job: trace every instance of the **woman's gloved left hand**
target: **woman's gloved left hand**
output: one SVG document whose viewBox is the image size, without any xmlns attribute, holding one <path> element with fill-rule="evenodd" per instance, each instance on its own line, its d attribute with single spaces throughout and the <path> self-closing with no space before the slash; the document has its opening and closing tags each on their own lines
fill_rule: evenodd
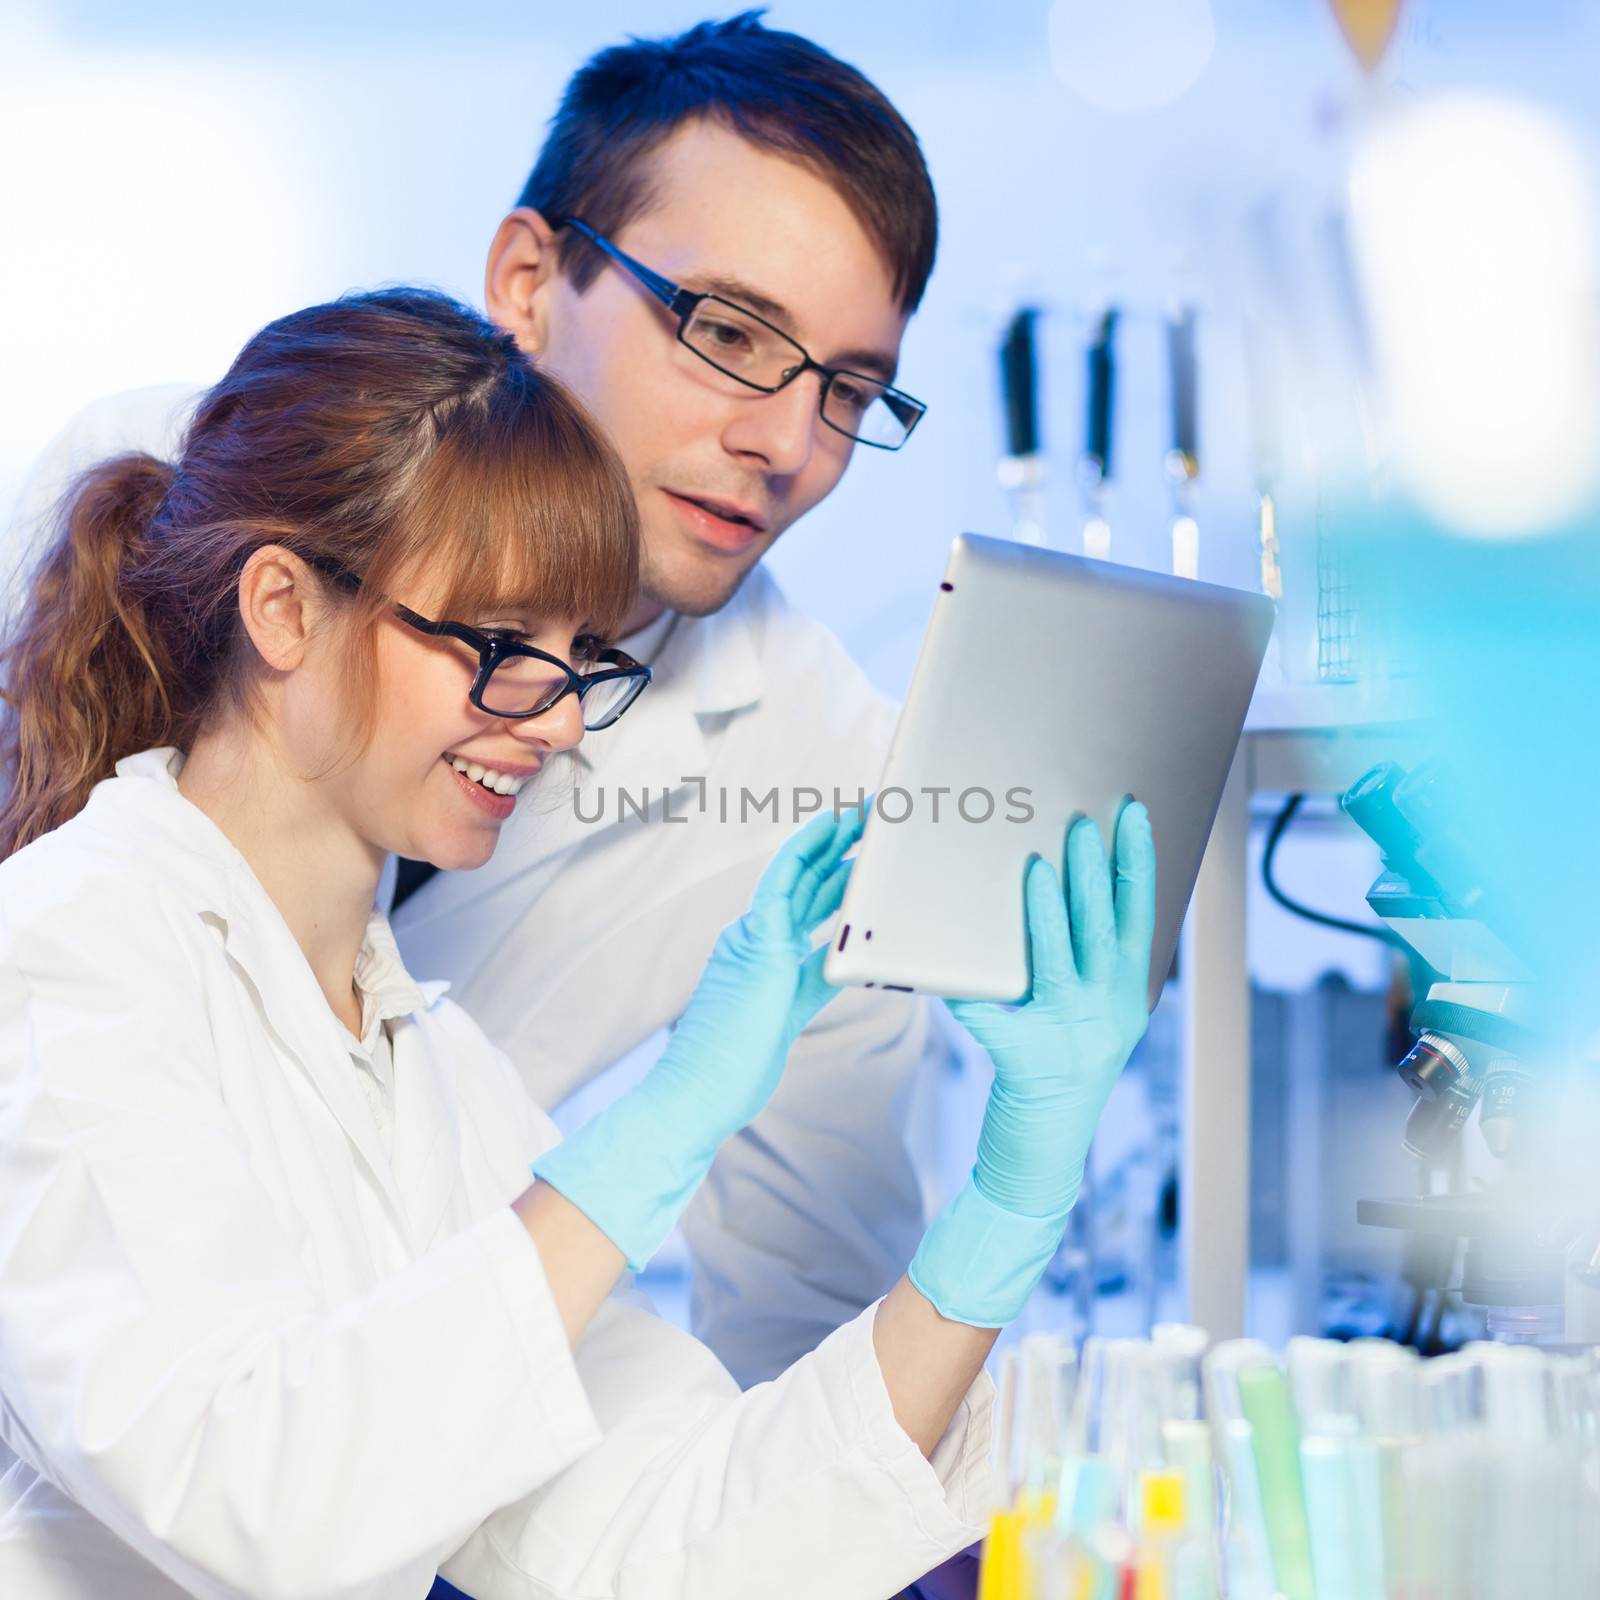
<svg viewBox="0 0 1600 1600">
<path fill-rule="evenodd" d="M 670 1231 L 724 1141 L 749 1123 L 771 1099 L 794 1041 L 837 990 L 821 974 L 826 947 L 812 948 L 812 934 L 839 909 L 852 864 L 843 859 L 862 834 L 863 813 L 819 814 L 780 849 L 759 880 L 749 911 L 721 933 L 705 971 L 660 1060 L 632 1090 L 533 1163 L 533 1173 L 563 1193 L 622 1250 L 631 1269 L 638 1271 Z"/>
<path fill-rule="evenodd" d="M 1080 819 L 1067 835 L 1065 895 L 1052 867 L 1033 861 L 1024 884 L 1033 976 L 1029 996 L 1018 1006 L 952 1000 L 949 1009 L 991 1056 L 995 1072 L 971 1180 L 926 1234 L 909 1271 L 913 1283 L 946 1318 L 989 1327 L 1013 1320 L 1057 1248 L 1083 1176 L 1090 1141 L 1111 1088 L 1148 1022 L 1147 989 L 1155 910 L 1155 853 L 1148 813 L 1132 801 L 1117 819 L 1114 871 L 1094 822 Z"/>
</svg>

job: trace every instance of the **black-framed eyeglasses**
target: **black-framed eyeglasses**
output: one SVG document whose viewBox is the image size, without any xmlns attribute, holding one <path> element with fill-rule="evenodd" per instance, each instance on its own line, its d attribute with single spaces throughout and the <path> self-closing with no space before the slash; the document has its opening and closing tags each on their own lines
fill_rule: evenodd
<svg viewBox="0 0 1600 1600">
<path fill-rule="evenodd" d="M 922 402 L 874 377 L 816 363 L 796 340 L 759 315 L 718 295 L 687 290 L 636 260 L 578 218 L 568 216 L 557 225 L 573 228 L 629 273 L 678 318 L 677 340 L 712 367 L 746 386 L 765 393 L 775 393 L 809 370 L 820 375 L 819 407 L 823 422 L 843 435 L 876 448 L 896 451 L 903 446 L 928 408 Z"/>
<path fill-rule="evenodd" d="M 578 696 L 585 730 L 593 733 L 613 725 L 651 682 L 652 669 L 611 646 L 599 649 L 594 670 L 579 673 L 559 657 L 499 632 L 486 632 L 455 621 L 428 619 L 400 602 L 390 601 L 396 619 L 424 635 L 453 638 L 478 652 L 478 665 L 469 693 L 470 703 L 491 716 L 523 721 L 551 711 L 568 693 Z M 341 564 L 326 557 L 307 555 L 307 562 L 350 591 L 360 588 L 361 578 Z"/>
</svg>

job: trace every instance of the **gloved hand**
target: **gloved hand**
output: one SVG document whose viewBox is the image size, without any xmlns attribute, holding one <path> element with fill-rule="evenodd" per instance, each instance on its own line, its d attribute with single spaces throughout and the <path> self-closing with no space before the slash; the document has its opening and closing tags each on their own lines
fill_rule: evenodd
<svg viewBox="0 0 1600 1600">
<path fill-rule="evenodd" d="M 837 991 L 821 974 L 827 946 L 811 949 L 811 935 L 840 905 L 853 863 L 843 859 L 860 837 L 864 814 L 853 809 L 817 815 L 780 849 L 761 877 L 748 912 L 720 935 L 706 969 L 661 1058 L 641 1082 L 560 1144 L 538 1157 L 531 1170 L 566 1196 L 621 1249 L 636 1272 L 663 1241 L 708 1170 L 719 1146 L 753 1119 L 771 1098 L 796 1037 Z"/>
<path fill-rule="evenodd" d="M 1115 894 L 1099 830 L 1092 820 L 1078 820 L 1067 836 L 1065 901 L 1055 872 L 1045 861 L 1032 862 L 1024 888 L 1033 973 L 1029 996 L 1020 1006 L 951 1000 L 949 1010 L 990 1054 L 995 1072 L 971 1179 L 926 1234 L 909 1270 L 912 1282 L 947 1318 L 990 1328 L 1013 1321 L 1056 1250 L 1082 1179 L 1089 1143 L 1110 1090 L 1148 1022 L 1147 989 L 1154 920 L 1155 855 L 1148 813 L 1136 801 L 1124 808 L 1116 827 Z"/>
</svg>

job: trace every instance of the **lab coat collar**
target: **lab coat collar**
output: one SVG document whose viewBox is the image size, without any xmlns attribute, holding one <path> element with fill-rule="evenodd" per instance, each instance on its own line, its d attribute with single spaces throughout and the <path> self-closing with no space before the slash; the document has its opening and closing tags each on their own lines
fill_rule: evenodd
<svg viewBox="0 0 1600 1600">
<path fill-rule="evenodd" d="M 147 822 L 158 822 L 169 843 L 179 846 L 179 879 L 205 910 L 225 919 L 238 904 L 242 889 L 248 899 L 265 901 L 272 911 L 272 921 L 299 951 L 280 913 L 244 857 L 204 812 L 183 797 L 176 784 L 184 756 L 173 747 L 163 747 L 128 756 L 116 764 L 116 778 L 146 780 L 150 789 L 118 787 L 126 801 L 137 808 Z M 381 1022 L 427 1009 L 451 987 L 447 981 L 417 982 L 406 969 L 387 917 L 374 908 L 355 961 L 354 980 Z"/>
<path fill-rule="evenodd" d="M 772 581 L 758 566 L 726 607 L 705 617 L 679 616 L 652 663 L 656 675 L 637 706 L 610 729 L 588 737 L 573 755 L 580 785 L 603 784 L 614 794 L 623 790 L 635 795 L 683 788 L 689 779 L 705 777 L 707 744 L 703 719 L 734 712 L 759 702 L 767 685 L 755 620 L 762 607 L 773 604 Z"/>
<path fill-rule="evenodd" d="M 116 779 L 97 787 L 90 806 L 98 817 L 112 807 L 120 823 L 117 842 L 147 858 L 159 854 L 167 878 L 220 936 L 225 952 L 254 990 L 265 1018 L 290 1055 L 299 1062 L 369 1169 L 402 1228 L 412 1225 L 350 1062 L 347 1032 L 333 1013 L 305 957 L 276 906 L 241 853 L 203 812 L 182 796 L 175 781 L 183 759 L 179 751 L 165 747 L 130 756 L 117 764 Z M 385 918 L 374 912 L 357 963 L 357 982 L 371 981 L 388 1018 L 411 1016 L 432 1006 L 448 986 L 444 982 L 419 985 L 406 972 Z"/>
<path fill-rule="evenodd" d="M 756 618 L 764 605 L 768 610 L 776 599 L 774 580 L 758 565 L 725 608 L 702 618 L 682 618 L 668 643 L 662 664 L 662 674 L 680 675 L 689 682 L 689 701 L 698 716 L 736 711 L 759 701 L 765 689 L 765 673 L 756 632 Z"/>
<path fill-rule="evenodd" d="M 368 923 L 363 943 L 357 955 L 354 973 L 355 982 L 364 999 L 363 1018 L 364 1029 L 373 1024 L 409 1016 L 426 1009 L 450 987 L 446 981 L 417 982 L 405 968 L 387 917 L 375 910 Z"/>
</svg>

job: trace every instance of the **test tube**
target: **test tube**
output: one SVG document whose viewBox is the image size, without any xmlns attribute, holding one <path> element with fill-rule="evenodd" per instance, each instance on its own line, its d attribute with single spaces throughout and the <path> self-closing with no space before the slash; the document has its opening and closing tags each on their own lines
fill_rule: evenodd
<svg viewBox="0 0 1600 1600">
<path fill-rule="evenodd" d="M 1371 1592 L 1381 1595 L 1401 1590 L 1408 1541 L 1412 1536 L 1403 1489 L 1403 1468 L 1407 1453 L 1416 1447 L 1420 1428 L 1420 1376 L 1424 1364 L 1415 1349 L 1385 1340 L 1361 1339 L 1350 1342 L 1356 1414 L 1362 1431 L 1360 1455 L 1353 1464 L 1355 1521 L 1358 1529 L 1375 1530 L 1376 1551 L 1369 1550 L 1358 1573 Z"/>
<path fill-rule="evenodd" d="M 1002 1508 L 1010 1509 L 1017 1485 L 1015 1462 L 1017 1417 L 1018 1357 L 1016 1349 L 1012 1347 L 1001 1352 L 996 1386 L 994 1459 L 996 1476 Z"/>
<path fill-rule="evenodd" d="M 1446 1434 L 1468 1429 L 1481 1422 L 1484 1412 L 1483 1361 L 1469 1348 L 1435 1358 L 1423 1364 L 1420 1393 L 1419 1422 L 1422 1432 L 1431 1435 Z"/>
<path fill-rule="evenodd" d="M 1262 1342 L 1250 1339 L 1238 1339 L 1219 1342 L 1207 1354 L 1202 1363 L 1206 1408 L 1215 1425 L 1244 1419 L 1237 1381 L 1239 1371 L 1245 1367 L 1276 1362 L 1272 1350 Z"/>
<path fill-rule="evenodd" d="M 1355 1422 L 1355 1402 L 1353 1390 L 1353 1363 L 1346 1345 L 1334 1340 L 1298 1336 L 1290 1339 L 1286 1348 L 1286 1362 L 1293 1401 L 1303 1432 L 1343 1431 Z"/>
<path fill-rule="evenodd" d="M 1358 1420 L 1364 1433 L 1372 1437 L 1408 1440 L 1416 1436 L 1420 1428 L 1420 1373 L 1424 1364 L 1414 1348 L 1383 1339 L 1356 1339 L 1347 1346 L 1352 1362 L 1352 1391 Z"/>
<path fill-rule="evenodd" d="M 1299 1431 L 1285 1376 L 1275 1363 L 1240 1366 L 1236 1378 L 1243 1414 L 1251 1429 L 1251 1448 L 1254 1455 L 1275 1583 L 1287 1600 L 1316 1600 L 1299 1446 Z"/>
<path fill-rule="evenodd" d="M 1049 1515 L 1053 1514 L 1077 1369 L 1076 1352 L 1070 1340 L 1060 1333 L 1030 1333 L 1020 1342 L 1017 1411 L 1020 1435 L 1019 1468 L 1022 1493 L 1030 1497 L 1048 1497 Z"/>
<path fill-rule="evenodd" d="M 1026 1600 L 1029 1587 L 1024 1546 L 1024 1519 L 1021 1513 L 1013 1510 L 1002 1509 L 993 1512 L 984 1544 L 977 1589 L 978 1600 Z"/>
<path fill-rule="evenodd" d="M 1223 1519 L 1223 1552 L 1228 1600 L 1273 1600 L 1275 1593 L 1265 1520 L 1249 1425 L 1243 1418 L 1223 1421 L 1214 1426 L 1228 1490 Z"/>
<path fill-rule="evenodd" d="M 1486 1386 L 1487 1418 L 1490 1428 L 1506 1434 L 1518 1434 L 1533 1440 L 1548 1441 L 1558 1437 L 1560 1424 L 1554 1413 L 1554 1372 L 1548 1355 L 1531 1347 L 1492 1345 L 1497 1354 L 1487 1367 L 1489 1380 Z"/>
<path fill-rule="evenodd" d="M 1151 1344 L 1163 1359 L 1166 1384 L 1163 1399 L 1163 1417 L 1170 1420 L 1197 1420 L 1203 1415 L 1201 1363 L 1210 1341 L 1206 1331 L 1192 1325 L 1175 1323 L 1157 1323 L 1151 1329 Z"/>
<path fill-rule="evenodd" d="M 1273 1362 L 1272 1350 L 1259 1341 L 1244 1339 L 1222 1342 L 1211 1349 L 1202 1362 L 1205 1399 L 1226 1492 L 1222 1517 L 1223 1562 L 1229 1600 L 1269 1600 L 1274 1590 L 1260 1482 L 1254 1456 L 1252 1430 L 1244 1415 L 1238 1384 L 1238 1372 L 1247 1365 Z"/>
<path fill-rule="evenodd" d="M 1327 1339 L 1300 1337 L 1290 1339 L 1286 1352 L 1291 1392 L 1301 1431 L 1300 1460 L 1317 1600 L 1357 1600 L 1376 1591 L 1372 1575 L 1382 1573 L 1381 1534 L 1376 1505 L 1359 1480 L 1374 1475 L 1377 1463 L 1367 1441 L 1360 1438 L 1355 1395 L 1355 1370 L 1359 1360 L 1344 1343 Z"/>
<path fill-rule="evenodd" d="M 1204 1421 L 1202 1361 L 1210 1340 L 1205 1331 L 1192 1325 L 1159 1323 L 1152 1327 L 1151 1340 L 1162 1366 L 1161 1431 L 1165 1461 L 1183 1477 L 1187 1525 L 1196 1547 L 1188 1553 L 1185 1583 L 1194 1600 L 1206 1600 L 1217 1592 L 1219 1584 L 1215 1463 L 1210 1426 Z"/>
</svg>

